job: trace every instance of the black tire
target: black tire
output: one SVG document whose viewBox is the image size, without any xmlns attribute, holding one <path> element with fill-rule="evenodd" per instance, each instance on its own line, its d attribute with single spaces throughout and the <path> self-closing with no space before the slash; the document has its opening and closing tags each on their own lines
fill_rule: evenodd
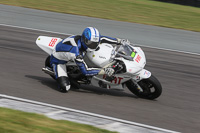
<svg viewBox="0 0 200 133">
<path fill-rule="evenodd" d="M 50 56 L 48 56 L 45 61 L 45 67 L 50 67 Z"/>
<path fill-rule="evenodd" d="M 48 56 L 45 61 L 45 67 L 47 67 L 51 68 L 50 61 L 50 56 Z M 49 75 L 54 79 L 55 79 L 55 76 Z"/>
<path fill-rule="evenodd" d="M 138 82 L 138 83 L 143 90 L 143 92 L 141 92 L 136 88 L 138 88 L 137 85 L 136 85 L 130 80 L 126 82 L 126 85 L 127 87 L 132 93 L 141 98 L 152 100 L 157 98 L 161 95 L 162 91 L 162 87 L 160 83 L 157 79 L 157 78 L 152 75 L 151 76 L 151 77 L 147 79 L 144 79 Z"/>
</svg>

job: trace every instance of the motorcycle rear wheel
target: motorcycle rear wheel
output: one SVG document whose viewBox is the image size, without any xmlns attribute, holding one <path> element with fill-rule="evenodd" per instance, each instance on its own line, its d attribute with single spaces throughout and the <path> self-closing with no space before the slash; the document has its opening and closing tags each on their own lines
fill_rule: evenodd
<svg viewBox="0 0 200 133">
<path fill-rule="evenodd" d="M 143 89 L 142 93 L 138 88 L 137 85 L 134 84 L 132 80 L 127 81 L 126 85 L 127 87 L 132 93 L 141 98 L 152 100 L 157 98 L 161 95 L 162 91 L 162 87 L 160 83 L 157 78 L 152 75 L 151 76 L 151 77 L 147 79 L 144 79 L 138 82 L 139 86 Z"/>
</svg>

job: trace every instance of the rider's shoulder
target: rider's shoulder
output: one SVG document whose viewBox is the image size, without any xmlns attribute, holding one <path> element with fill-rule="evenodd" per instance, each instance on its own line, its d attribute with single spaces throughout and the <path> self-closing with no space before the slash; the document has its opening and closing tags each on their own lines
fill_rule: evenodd
<svg viewBox="0 0 200 133">
<path fill-rule="evenodd" d="M 65 44 L 72 45 L 73 46 L 77 46 L 77 40 L 78 40 L 82 37 L 79 35 L 73 35 L 68 37 L 64 39 L 63 39 L 62 43 Z"/>
<path fill-rule="evenodd" d="M 72 35 L 68 37 L 63 40 L 63 42 L 71 40 L 77 40 L 81 39 L 81 35 Z"/>
</svg>

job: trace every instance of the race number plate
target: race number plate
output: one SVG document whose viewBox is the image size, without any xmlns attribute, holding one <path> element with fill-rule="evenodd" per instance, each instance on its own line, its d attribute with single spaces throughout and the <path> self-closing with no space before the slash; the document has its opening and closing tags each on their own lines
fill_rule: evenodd
<svg viewBox="0 0 200 133">
<path fill-rule="evenodd" d="M 58 39 L 56 38 L 52 38 L 50 43 L 49 44 L 50 47 L 54 47 L 54 46 L 56 43 Z"/>
</svg>

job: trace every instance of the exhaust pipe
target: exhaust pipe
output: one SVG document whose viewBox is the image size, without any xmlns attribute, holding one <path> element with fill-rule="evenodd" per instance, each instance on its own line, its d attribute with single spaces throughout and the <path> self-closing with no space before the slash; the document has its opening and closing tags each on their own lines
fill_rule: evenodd
<svg viewBox="0 0 200 133">
<path fill-rule="evenodd" d="M 46 68 L 42 68 L 42 72 L 43 71 L 48 74 L 54 76 L 55 75 L 53 71 L 45 67 Z"/>
</svg>

